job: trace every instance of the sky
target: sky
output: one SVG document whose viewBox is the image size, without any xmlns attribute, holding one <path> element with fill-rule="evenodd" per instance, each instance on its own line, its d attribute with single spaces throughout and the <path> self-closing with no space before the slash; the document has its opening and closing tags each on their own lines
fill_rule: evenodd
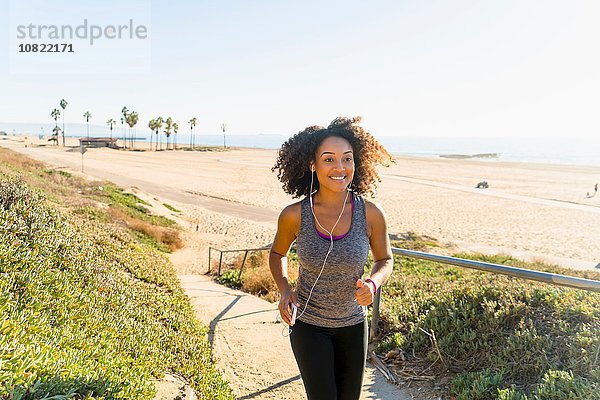
<svg viewBox="0 0 600 400">
<path fill-rule="evenodd" d="M 53 122 L 49 114 L 62 98 L 69 100 L 66 122 L 84 122 L 82 114 L 90 110 L 94 124 L 103 125 L 110 118 L 118 119 L 123 105 L 139 113 L 141 126 L 145 127 L 151 118 L 172 116 L 183 127 L 192 116 L 198 118 L 197 133 L 217 133 L 223 122 L 231 134 L 293 134 L 310 125 L 326 125 L 337 116 L 363 116 L 363 125 L 376 136 L 444 137 L 581 138 L 600 144 L 600 1 L 512 1 L 312 1 L 261 0 L 245 1 L 156 1 L 144 0 L 89 2 L 58 0 L 0 0 L 0 122 Z M 26 59 L 19 59 L 14 43 L 34 43 L 26 40 L 16 41 L 16 25 L 25 20 L 35 24 L 81 23 L 84 19 L 101 24 L 120 24 L 132 19 L 148 26 L 147 40 L 104 41 L 93 46 L 78 46 L 79 62 L 65 54 L 52 54 L 59 64 L 46 66 L 47 54 L 28 54 Z"/>
</svg>

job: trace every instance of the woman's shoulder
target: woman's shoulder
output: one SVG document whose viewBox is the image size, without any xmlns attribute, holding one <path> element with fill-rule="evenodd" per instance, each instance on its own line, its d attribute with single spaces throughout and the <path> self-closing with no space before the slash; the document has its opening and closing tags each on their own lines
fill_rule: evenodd
<svg viewBox="0 0 600 400">
<path fill-rule="evenodd" d="M 301 221 L 301 209 L 303 200 L 300 200 L 285 207 L 281 212 L 279 216 L 279 222 L 291 228 L 295 231 L 297 231 L 300 225 Z"/>
<path fill-rule="evenodd" d="M 366 216 L 368 221 L 378 221 L 385 220 L 385 214 L 380 204 L 376 202 L 366 199 L 362 196 L 360 196 L 363 200 L 365 207 Z"/>
</svg>

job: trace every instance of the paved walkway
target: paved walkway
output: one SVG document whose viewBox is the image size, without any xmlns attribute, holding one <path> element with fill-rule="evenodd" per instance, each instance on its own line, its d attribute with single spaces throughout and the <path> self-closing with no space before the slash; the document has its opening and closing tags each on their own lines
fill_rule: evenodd
<svg viewBox="0 0 600 400">
<path fill-rule="evenodd" d="M 289 343 L 289 339 L 283 336 L 285 324 L 276 322 L 277 309 L 275 305 L 246 293 L 217 284 L 210 277 L 201 275 L 179 275 L 183 288 L 194 306 L 200 321 L 210 327 L 209 338 L 219 369 L 230 383 L 238 399 L 306 399 L 301 379 Z M 384 377 L 372 367 L 368 365 L 361 399 L 402 400 L 412 398 L 396 386 L 386 382 Z"/>
</svg>

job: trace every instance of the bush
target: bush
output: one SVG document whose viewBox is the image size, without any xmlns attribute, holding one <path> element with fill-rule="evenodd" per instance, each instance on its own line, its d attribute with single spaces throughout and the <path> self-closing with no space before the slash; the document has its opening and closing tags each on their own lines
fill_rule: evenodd
<svg viewBox="0 0 600 400">
<path fill-rule="evenodd" d="M 534 395 L 537 386 L 548 372 L 554 370 L 567 370 L 572 372 L 576 380 L 588 390 L 596 389 L 599 383 L 595 356 L 600 344 L 600 296 L 594 293 L 525 281 L 500 275 L 458 268 L 420 260 L 397 258 L 396 265 L 402 265 L 384 288 L 381 331 L 382 337 L 389 337 L 399 332 L 407 339 L 401 347 L 405 354 L 414 355 L 407 361 L 413 365 L 434 365 L 434 370 L 441 374 L 448 370 L 459 374 L 452 385 L 456 394 L 467 393 L 465 398 L 486 392 L 483 398 L 518 398 L 526 393 Z M 563 272 L 560 268 L 538 264 L 532 265 L 519 261 L 519 266 L 532 269 L 545 268 Z M 514 258 L 486 257 L 487 261 L 513 264 Z M 502 376 L 502 386 L 494 387 L 495 376 Z M 576 275 L 585 273 L 570 271 Z M 589 278 L 595 276 L 586 271 Z"/>
<path fill-rule="evenodd" d="M 498 387 L 502 384 L 503 378 L 502 374 L 486 370 L 479 372 L 474 372 L 462 373 L 457 376 L 452 383 L 451 389 L 451 393 L 456 396 L 456 400 L 488 400 L 493 398 L 498 391 Z"/>
<path fill-rule="evenodd" d="M 230 269 L 217 278 L 218 282 L 232 288 L 238 289 L 242 287 L 242 283 L 238 278 L 239 274 L 239 270 L 235 269 Z"/>
</svg>

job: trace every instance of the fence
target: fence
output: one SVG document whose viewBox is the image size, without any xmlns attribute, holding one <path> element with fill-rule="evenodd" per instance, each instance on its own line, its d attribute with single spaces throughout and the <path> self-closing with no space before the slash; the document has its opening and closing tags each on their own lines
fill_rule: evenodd
<svg viewBox="0 0 600 400">
<path fill-rule="evenodd" d="M 265 246 L 260 248 L 250 249 L 223 250 L 217 249 L 218 248 L 209 247 L 209 254 L 208 273 L 212 272 L 211 271 L 211 258 L 212 260 L 211 253 L 213 251 L 217 251 L 220 253 L 218 269 L 217 273 L 219 277 L 221 274 L 221 270 L 223 258 L 223 254 L 226 253 L 240 252 L 244 252 L 244 256 L 238 275 L 238 281 L 241 277 L 242 273 L 248 253 L 251 251 L 257 251 L 270 250 L 271 246 L 270 246 Z"/>
<path fill-rule="evenodd" d="M 591 280 L 552 273 L 538 271 L 491 263 L 477 261 L 439 255 L 417 251 L 396 248 L 392 247 L 392 254 L 431 261 L 505 275 L 562 286 L 595 292 L 600 292 L 600 281 Z M 256 251 L 269 250 L 271 246 L 266 246 L 261 248 L 253 249 L 227 250 L 220 250 L 215 248 L 209 247 L 209 266 L 208 273 L 211 269 L 211 250 L 220 251 L 220 256 L 218 270 L 218 275 L 221 275 L 221 269 L 223 253 L 236 252 L 245 252 L 238 276 L 240 280 L 247 256 L 249 251 Z M 370 341 L 375 340 L 379 319 L 379 311 L 381 300 L 381 287 L 379 287 L 374 299 L 369 337 Z"/>
</svg>

